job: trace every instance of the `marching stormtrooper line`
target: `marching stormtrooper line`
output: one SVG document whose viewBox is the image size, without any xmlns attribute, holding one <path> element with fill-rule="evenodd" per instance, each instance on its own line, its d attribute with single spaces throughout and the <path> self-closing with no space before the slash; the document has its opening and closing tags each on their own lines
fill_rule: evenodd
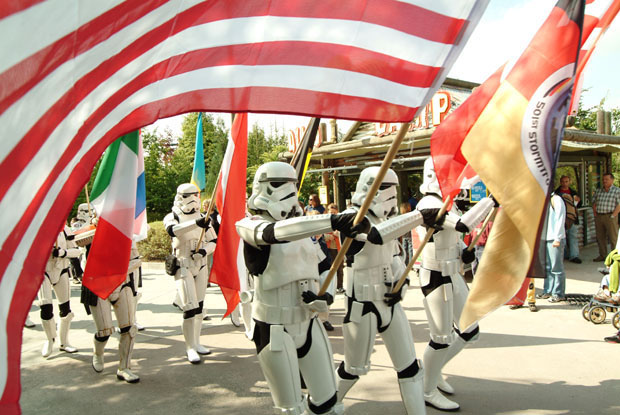
<svg viewBox="0 0 620 415">
<path fill-rule="evenodd" d="M 352 206 L 340 214 L 303 215 L 297 196 L 296 171 L 288 164 L 276 161 L 258 167 L 247 203 L 248 216 L 235 224 L 243 241 L 249 288 L 240 293 L 241 303 L 235 315 L 242 314 L 247 336 L 256 344 L 257 358 L 270 389 L 276 414 L 344 414 L 343 399 L 361 376 L 368 373 L 376 334 L 381 336 L 392 361 L 404 406 L 408 414 L 425 414 L 427 405 L 446 411 L 459 410 L 459 404 L 445 397 L 455 392 L 440 373 L 447 362 L 478 337 L 478 325 L 459 331 L 457 323 L 469 291 L 460 273 L 462 263 L 473 262 L 473 253 L 466 250 L 459 236 L 474 229 L 497 203 L 486 197 L 463 215 L 454 204 L 450 211 L 438 217 L 443 201 L 430 157 L 424 165 L 424 181 L 420 188 L 423 197 L 414 211 L 398 215 L 397 202 L 398 175 L 390 168 L 375 195 L 368 194 L 380 167 L 371 167 L 362 171 L 351 200 Z M 183 312 L 182 330 L 188 362 L 196 364 L 211 351 L 199 343 L 208 275 L 207 256 L 215 250 L 217 235 L 210 218 L 200 213 L 200 193 L 195 185 L 187 183 L 178 186 L 172 210 L 164 219 L 164 226 L 172 241 L 172 252 L 166 261 L 166 272 L 174 278 L 178 293 L 177 302 Z M 99 373 L 104 369 L 103 352 L 107 339 L 113 332 L 111 310 L 115 312 L 120 331 L 118 378 L 131 384 L 141 379 L 131 371 L 131 358 L 136 332 L 135 310 L 139 297 L 136 272 L 141 263 L 134 245 L 126 279 L 105 301 L 83 287 L 82 301 L 96 323 L 92 368 Z M 60 234 L 50 257 L 39 296 L 43 324 L 47 338 L 42 353 L 45 358 L 51 354 L 56 335 L 51 302 L 53 288 L 60 303 L 60 350 L 71 353 L 78 351 L 68 343 L 69 324 L 73 315 L 69 306 L 69 259 L 80 256 L 69 227 Z M 319 288 L 326 278 L 330 263 L 312 236 L 337 230 L 342 238 L 354 238 L 346 257 L 346 312 L 343 325 L 345 359 L 334 369 L 332 346 L 317 313 L 326 312 L 334 297 L 334 280 L 325 294 L 319 295 Z M 409 285 L 409 280 L 395 293 L 394 286 L 406 269 L 396 239 L 415 228 L 422 239 L 430 230 L 435 232 L 422 252 L 419 276 L 431 337 L 421 362 L 416 356 L 412 332 L 401 304 Z M 354 224 L 360 206 L 367 197 L 373 197 L 368 213 L 359 224 Z M 302 385 L 308 390 L 308 397 L 303 396 Z M 84 225 L 91 219 L 81 218 Z"/>
</svg>

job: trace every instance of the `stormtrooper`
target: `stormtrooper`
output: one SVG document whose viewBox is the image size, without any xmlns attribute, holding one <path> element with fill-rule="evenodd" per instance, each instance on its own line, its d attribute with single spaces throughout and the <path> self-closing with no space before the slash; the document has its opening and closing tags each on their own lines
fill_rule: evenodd
<svg viewBox="0 0 620 415">
<path fill-rule="evenodd" d="M 252 316 L 254 320 L 253 339 L 256 346 L 259 363 L 269 386 L 277 413 L 290 415 L 309 414 L 340 414 L 343 410 L 342 403 L 338 405 L 331 347 L 325 329 L 317 317 L 318 312 L 326 311 L 329 304 L 333 303 L 333 294 L 329 293 L 318 296 L 320 282 L 328 274 L 327 262 L 319 246 L 312 241 L 311 236 L 335 230 L 352 237 L 368 228 L 367 220 L 353 227 L 355 214 L 330 214 L 303 216 L 297 197 L 297 176 L 294 167 L 282 162 L 270 162 L 258 167 L 253 183 L 253 189 L 247 203 L 251 216 L 236 222 L 237 231 L 244 242 L 244 258 L 249 273 L 254 279 L 254 290 Z M 306 401 L 302 398 L 300 372 L 310 395 Z"/>
<path fill-rule="evenodd" d="M 187 357 L 192 364 L 197 364 L 201 362 L 200 355 L 209 355 L 211 351 L 200 344 L 200 339 L 203 317 L 204 300 L 207 284 L 207 255 L 214 252 L 217 237 L 208 217 L 204 216 L 200 211 L 200 191 L 194 184 L 186 183 L 178 186 L 171 213 L 167 214 L 164 220 L 164 227 L 172 239 L 172 248 L 175 264 L 171 265 L 172 269 L 168 269 L 169 274 L 174 276 L 180 306 L 183 312 L 182 332 L 184 337 Z M 204 228 L 204 235 L 200 241 Z"/>
<path fill-rule="evenodd" d="M 92 314 L 96 329 L 94 340 L 94 348 L 92 360 L 92 368 L 99 373 L 104 370 L 104 352 L 105 346 L 110 336 L 114 331 L 112 316 L 112 307 L 119 327 L 120 336 L 119 345 L 119 365 L 117 371 L 117 379 L 132 383 L 139 382 L 140 378 L 131 371 L 131 358 L 137 330 L 135 323 L 135 296 L 137 280 L 137 272 L 141 264 L 141 260 L 136 245 L 132 243 L 129 266 L 126 279 L 106 299 L 102 299 L 83 286 L 82 291 L 82 301 L 87 308 L 87 313 Z"/>
<path fill-rule="evenodd" d="M 347 253 L 345 270 L 346 282 L 347 309 L 343 324 L 344 342 L 344 360 L 337 369 L 338 387 L 338 397 L 340 401 L 361 376 L 370 370 L 370 359 L 376 334 L 380 333 L 396 370 L 402 399 L 408 415 L 426 413 L 423 395 L 423 370 L 415 354 L 413 336 L 405 313 L 400 303 L 406 292 L 408 281 L 397 293 L 392 293 L 393 289 L 406 267 L 400 255 L 396 239 L 414 227 L 423 223 L 434 224 L 439 209 L 423 212 L 416 210 L 397 217 L 397 191 L 398 179 L 395 172 L 389 168 L 375 196 L 367 194 L 379 171 L 379 167 L 370 167 L 362 170 L 351 200 L 354 206 L 344 212 L 357 212 L 367 197 L 372 197 L 368 218 L 372 226 L 368 236 L 368 242 L 354 241 Z"/>
<path fill-rule="evenodd" d="M 87 225 L 91 224 L 96 216 L 96 211 L 93 205 L 91 204 L 89 209 L 88 203 L 80 203 L 78 207 L 75 220 L 72 225 L 73 230 L 77 230 Z"/>
<path fill-rule="evenodd" d="M 469 343 L 476 341 L 480 332 L 477 324 L 461 332 L 457 325 L 468 295 L 468 288 L 460 273 L 461 263 L 471 263 L 475 258 L 474 251 L 467 251 L 460 237 L 462 233 L 470 232 L 486 217 L 496 203 L 492 198 L 484 198 L 462 216 L 455 203 L 446 216 L 441 229 L 434 234 L 423 250 L 421 256 L 421 267 L 419 271 L 420 285 L 424 298 L 424 304 L 428 320 L 431 339 L 425 351 L 423 359 L 425 368 L 424 381 L 424 392 L 426 404 L 441 410 L 454 411 L 459 409 L 459 404 L 445 397 L 439 390 L 447 394 L 454 394 L 454 389 L 444 379 L 441 372 L 444 365 Z M 417 209 L 440 208 L 443 204 L 442 195 L 430 156 L 424 163 L 423 181 L 419 189 L 424 196 L 417 205 Z M 421 240 L 430 229 L 420 226 L 417 230 Z"/>
<path fill-rule="evenodd" d="M 73 235 L 66 225 L 58 236 L 46 265 L 44 279 L 38 293 L 42 325 L 47 338 L 42 350 L 43 357 L 49 357 L 52 352 L 57 333 L 52 304 L 52 289 L 55 294 L 59 304 L 60 321 L 58 329 L 60 333 L 60 350 L 69 353 L 74 353 L 78 350 L 69 344 L 68 335 L 70 324 L 74 316 L 70 307 L 70 295 L 69 274 L 70 258 L 77 258 L 80 254 L 80 250 L 72 243 Z"/>
</svg>

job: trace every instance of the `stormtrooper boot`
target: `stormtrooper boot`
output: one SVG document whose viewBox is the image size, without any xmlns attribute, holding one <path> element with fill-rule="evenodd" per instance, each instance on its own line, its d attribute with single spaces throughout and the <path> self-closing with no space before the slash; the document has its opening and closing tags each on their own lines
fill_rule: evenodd
<svg viewBox="0 0 620 415">
<path fill-rule="evenodd" d="M 95 335 L 93 342 L 94 347 L 93 349 L 92 366 L 95 371 L 99 373 L 103 371 L 104 367 L 104 352 L 105 346 L 107 342 L 107 337 L 102 341 L 98 340 Z"/>
<path fill-rule="evenodd" d="M 460 407 L 458 403 L 452 401 L 441 394 L 437 388 L 441 375 L 441 371 L 448 353 L 448 348 L 434 349 L 429 346 L 425 349 L 424 358 L 424 397 L 426 404 L 440 410 L 447 411 L 457 411 Z"/>
<path fill-rule="evenodd" d="M 57 332 L 56 331 L 56 325 L 53 318 L 49 320 L 42 320 L 42 325 L 44 329 L 47 339 L 43 346 L 42 351 L 42 356 L 47 358 L 51 355 Z"/>
<path fill-rule="evenodd" d="M 119 356 L 120 358 L 116 376 L 119 380 L 123 380 L 129 383 L 136 383 L 140 381 L 140 377 L 131 372 L 130 368 L 131 358 L 134 342 L 134 333 L 128 332 L 121 334 L 119 344 Z"/>
<path fill-rule="evenodd" d="M 425 415 L 426 411 L 424 395 L 424 374 L 421 369 L 415 376 L 408 378 L 398 379 L 402 400 L 408 415 Z"/>
<path fill-rule="evenodd" d="M 230 316 L 232 324 L 236 327 L 240 327 L 241 324 L 240 319 L 240 313 L 239 309 L 240 307 L 238 304 L 237 307 L 231 312 Z"/>
<path fill-rule="evenodd" d="M 197 364 L 201 362 L 200 356 L 195 349 L 195 343 L 194 339 L 195 335 L 194 324 L 194 318 L 184 319 L 182 325 L 182 330 L 185 342 L 186 350 L 187 357 L 190 363 Z"/>
<path fill-rule="evenodd" d="M 26 320 L 24 324 L 26 328 L 31 328 L 35 327 L 35 323 L 27 316 Z"/>
<path fill-rule="evenodd" d="M 348 392 L 359 379 L 359 375 L 354 378 L 348 378 L 347 374 L 344 370 L 344 363 L 343 361 L 336 371 L 337 391 L 337 402 L 342 402 L 345 396 Z"/>
<path fill-rule="evenodd" d="M 460 336 L 456 336 L 456 338 L 450 345 L 446 354 L 445 359 L 444 366 L 455 356 L 463 350 L 468 343 Z M 450 395 L 455 393 L 454 388 L 444 379 L 443 375 L 440 375 L 438 383 L 438 389 L 444 393 Z"/>
<path fill-rule="evenodd" d="M 75 315 L 71 312 L 65 316 L 60 318 L 59 326 L 60 340 L 60 350 L 69 353 L 74 353 L 78 351 L 76 347 L 70 345 L 68 339 L 68 334 L 70 327 L 71 322 Z"/>
<path fill-rule="evenodd" d="M 200 344 L 200 338 L 202 326 L 202 314 L 199 315 L 197 315 L 193 318 L 194 322 L 194 348 L 198 354 L 203 355 L 208 355 L 212 352 L 207 348 Z"/>
</svg>

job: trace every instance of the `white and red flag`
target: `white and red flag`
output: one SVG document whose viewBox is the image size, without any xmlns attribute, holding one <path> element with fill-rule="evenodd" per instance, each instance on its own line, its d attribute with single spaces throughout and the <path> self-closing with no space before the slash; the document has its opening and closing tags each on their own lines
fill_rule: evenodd
<svg viewBox="0 0 620 415">
<path fill-rule="evenodd" d="M 502 206 L 495 221 L 466 304 L 460 318 L 460 329 L 465 329 L 510 299 L 520 289 L 536 250 L 549 191 L 553 183 L 554 172 L 562 137 L 579 50 L 584 9 L 584 0 L 559 0 L 522 55 L 512 63 L 501 67 L 473 92 L 467 100 L 441 123 L 431 138 L 431 149 L 438 177 L 443 168 L 456 178 L 469 163 Z M 448 163 L 454 166 L 437 166 Z"/>
<path fill-rule="evenodd" d="M 227 303 L 227 310 L 224 317 L 233 311 L 239 302 L 239 290 L 248 288 L 244 284 L 246 279 L 243 252 L 243 245 L 236 231 L 235 223 L 245 217 L 246 207 L 246 183 L 248 138 L 247 133 L 247 113 L 236 114 L 231 128 L 231 132 L 222 164 L 219 180 L 216 187 L 215 200 L 221 219 L 210 277 L 210 281 L 218 284 Z"/>
<path fill-rule="evenodd" d="M 116 138 L 162 118 L 193 111 L 266 112 L 387 122 L 411 121 L 439 87 L 480 18 L 489 0 L 434 1 L 428 0 L 321 0 L 191 0 L 93 1 L 17 0 L 0 2 L 0 123 L 3 135 L 0 157 L 0 338 L 0 414 L 19 412 L 21 334 L 26 314 L 42 278 L 45 260 L 67 214 L 102 153 Z"/>
<path fill-rule="evenodd" d="M 581 44 L 581 48 L 575 78 L 576 80 L 571 99 L 571 104 L 569 112 L 570 115 L 576 115 L 578 111 L 580 96 L 581 96 L 583 80 L 583 71 L 599 40 L 604 34 L 609 26 L 620 10 L 620 0 L 587 0 L 586 3 Z"/>
</svg>

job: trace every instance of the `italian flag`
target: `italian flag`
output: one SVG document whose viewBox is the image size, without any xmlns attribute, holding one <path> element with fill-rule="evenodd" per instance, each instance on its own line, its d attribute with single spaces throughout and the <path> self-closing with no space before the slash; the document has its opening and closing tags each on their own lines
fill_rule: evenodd
<svg viewBox="0 0 620 415">
<path fill-rule="evenodd" d="M 139 157 L 142 151 L 139 130 L 121 137 L 111 144 L 105 153 L 94 183 L 91 195 L 93 204 L 99 215 L 97 228 L 89 254 L 83 278 L 83 284 L 101 298 L 105 299 L 126 279 L 136 216 L 146 221 L 145 213 L 136 211 L 136 206 L 143 206 L 143 203 L 136 203 L 137 195 L 144 194 L 138 186 L 140 182 L 144 185 L 144 170 L 140 168 Z"/>
</svg>

